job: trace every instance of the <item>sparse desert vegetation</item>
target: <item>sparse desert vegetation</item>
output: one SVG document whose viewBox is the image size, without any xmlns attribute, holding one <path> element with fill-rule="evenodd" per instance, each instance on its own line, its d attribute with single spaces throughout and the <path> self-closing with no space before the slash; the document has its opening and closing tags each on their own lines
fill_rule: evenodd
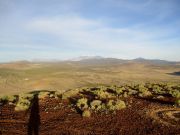
<svg viewBox="0 0 180 135">
<path fill-rule="evenodd" d="M 33 91 L 25 93 L 21 93 L 17 95 L 13 95 L 1 96 L 0 100 L 1 106 L 0 120 L 1 130 L 2 134 L 11 133 L 10 127 L 5 125 L 14 121 L 23 121 L 28 123 L 28 117 L 31 122 L 31 118 L 36 116 L 31 116 L 35 110 L 33 109 L 35 105 L 35 98 L 37 96 L 39 104 L 37 109 L 36 107 L 36 111 L 40 111 L 38 115 L 41 116 L 41 122 L 42 120 L 41 129 L 41 133 L 48 133 L 45 127 L 51 120 L 58 125 L 59 119 L 63 119 L 63 124 L 59 124 L 55 129 L 62 128 L 65 133 L 68 133 L 68 131 L 64 131 L 63 126 L 65 123 L 66 127 L 77 126 L 82 129 L 80 129 L 81 132 L 84 128 L 87 133 L 93 131 L 99 132 L 96 127 L 91 126 L 86 128 L 79 125 L 80 123 L 87 122 L 87 125 L 95 124 L 99 122 L 93 119 L 98 119 L 99 121 L 104 123 L 105 127 L 100 124 L 104 134 L 109 134 L 111 128 L 116 135 L 118 128 L 115 123 L 124 124 L 128 123 L 132 125 L 132 129 L 128 132 L 132 133 L 137 130 L 138 123 L 141 124 L 145 124 L 137 131 L 144 135 L 146 127 L 146 123 L 149 123 L 155 130 L 149 131 L 155 134 L 160 131 L 164 133 L 161 134 L 178 133 L 179 129 L 180 129 L 179 124 L 180 120 L 179 117 L 180 111 L 179 107 L 180 103 L 179 101 L 180 85 L 179 83 L 132 83 L 128 83 L 128 84 L 108 86 L 103 85 L 90 87 L 84 87 L 76 89 L 72 89 L 64 92 L 52 91 L 45 90 L 39 91 Z M 164 128 L 160 128 L 156 129 L 157 125 L 167 126 L 166 131 Z M 112 122 L 116 125 L 113 127 L 109 127 L 108 122 Z M 76 133 L 76 130 L 69 129 L 67 130 L 71 130 L 71 134 Z M 19 128 L 18 126 L 14 126 L 15 130 Z M 135 122 L 137 125 L 134 125 L 130 122 Z M 127 133 L 127 131 L 121 131 L 121 133 Z M 11 116 L 8 111 L 9 110 L 13 115 Z M 25 129 L 20 129 L 24 132 L 26 132 Z M 66 119 L 69 119 L 67 124 L 66 124 Z M 140 119 L 137 123 L 136 119 Z M 7 107 L 12 108 L 7 110 Z M 77 118 L 78 123 L 75 122 Z M 53 132 L 56 130 L 52 130 Z"/>
<path fill-rule="evenodd" d="M 164 83 L 142 83 L 140 84 L 126 84 L 118 86 L 115 85 L 111 86 L 106 86 L 88 87 L 84 87 L 77 89 L 73 89 L 62 93 L 55 91 L 51 91 L 45 90 L 19 94 L 20 95 L 5 95 L 0 97 L 0 101 L 2 104 L 11 103 L 15 104 L 15 110 L 18 111 L 24 111 L 28 109 L 33 101 L 34 95 L 38 95 L 39 100 L 45 100 L 43 99 L 53 98 L 61 100 L 68 100 L 71 106 L 76 108 L 76 107 L 83 112 L 85 110 L 104 111 L 102 110 L 111 111 L 118 110 L 126 108 L 126 103 L 122 100 L 124 100 L 129 97 L 133 97 L 147 99 L 161 101 L 159 102 L 173 103 L 173 105 L 175 105 L 179 106 L 180 92 L 180 84 L 176 83 L 170 83 L 172 84 Z"/>
</svg>

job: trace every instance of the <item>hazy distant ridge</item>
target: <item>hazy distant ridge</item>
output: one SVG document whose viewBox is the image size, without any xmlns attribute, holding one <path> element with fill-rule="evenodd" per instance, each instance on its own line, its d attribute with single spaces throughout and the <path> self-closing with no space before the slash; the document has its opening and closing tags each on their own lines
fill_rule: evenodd
<svg viewBox="0 0 180 135">
<path fill-rule="evenodd" d="M 8 63 L 16 63 L 21 64 L 25 63 L 23 64 L 32 63 L 59 63 L 63 62 L 64 63 L 68 62 L 72 63 L 89 64 L 99 64 L 97 65 L 102 64 L 110 64 L 123 63 L 127 63 L 131 62 L 136 63 L 142 63 L 163 65 L 172 64 L 173 65 L 180 64 L 180 62 L 179 61 L 175 62 L 177 61 L 171 61 L 156 59 L 147 59 L 139 57 L 139 58 L 129 60 L 127 59 L 112 58 L 110 57 L 106 58 L 101 56 L 79 56 L 81 57 L 71 58 L 73 59 L 61 60 L 56 59 L 48 60 L 42 60 L 38 59 L 30 61 L 24 60 L 19 61 L 7 62 Z"/>
</svg>

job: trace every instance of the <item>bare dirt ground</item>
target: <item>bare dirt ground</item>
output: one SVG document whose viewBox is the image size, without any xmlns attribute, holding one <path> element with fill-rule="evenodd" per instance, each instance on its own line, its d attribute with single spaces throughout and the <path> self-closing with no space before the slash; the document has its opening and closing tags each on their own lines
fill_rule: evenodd
<svg viewBox="0 0 180 135">
<path fill-rule="evenodd" d="M 130 97 L 125 100 L 128 102 L 128 107 L 125 109 L 117 111 L 116 114 L 94 113 L 88 118 L 83 117 L 69 106 L 68 101 L 64 100 L 58 100 L 51 98 L 46 99 L 37 101 L 27 112 L 14 112 L 14 105 L 8 105 L 0 106 L 0 134 L 5 135 L 30 135 L 34 132 L 35 134 L 46 135 L 64 135 L 68 134 L 73 135 L 89 135 L 93 134 L 100 135 L 137 135 L 180 135 L 180 108 L 174 107 L 170 105 L 154 101 L 154 102 L 147 100 Z"/>
</svg>

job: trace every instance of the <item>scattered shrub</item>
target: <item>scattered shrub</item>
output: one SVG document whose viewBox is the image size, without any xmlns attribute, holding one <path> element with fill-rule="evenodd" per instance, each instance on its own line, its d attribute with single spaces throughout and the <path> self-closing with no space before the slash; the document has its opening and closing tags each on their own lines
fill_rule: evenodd
<svg viewBox="0 0 180 135">
<path fill-rule="evenodd" d="M 15 107 L 15 111 L 23 111 L 27 110 L 30 106 L 31 102 L 29 100 L 25 99 L 20 99 L 22 100 L 19 100 Z"/>
<path fill-rule="evenodd" d="M 35 97 L 33 96 L 35 95 L 27 93 L 23 93 L 19 95 L 19 100 L 24 99 L 31 100 Z"/>
<path fill-rule="evenodd" d="M 63 93 L 62 95 L 62 99 L 67 99 L 78 94 L 81 90 L 82 92 L 82 89 L 72 89 L 74 90 L 69 90 Z"/>
<path fill-rule="evenodd" d="M 172 90 L 169 92 L 173 97 L 177 98 L 180 98 L 180 91 L 176 90 Z"/>
<path fill-rule="evenodd" d="M 0 98 L 0 102 L 7 102 L 9 98 L 7 95 L 2 96 Z"/>
<path fill-rule="evenodd" d="M 38 98 L 42 99 L 47 98 L 50 96 L 50 92 L 41 92 L 38 94 Z"/>
<path fill-rule="evenodd" d="M 139 92 L 138 91 L 130 89 L 129 88 L 128 95 L 135 95 Z"/>
<path fill-rule="evenodd" d="M 114 101 L 116 100 L 109 100 L 107 104 L 107 108 L 110 110 L 114 111 L 115 110 L 119 110 L 127 107 L 126 106 L 126 105 L 124 101 L 120 100 Z"/>
<path fill-rule="evenodd" d="M 161 87 L 158 85 L 154 85 L 153 88 L 152 88 L 154 93 L 157 94 L 163 94 L 165 92 L 163 92 Z"/>
<path fill-rule="evenodd" d="M 100 99 L 112 98 L 114 96 L 112 94 L 107 92 L 103 90 L 96 90 L 92 92 Z"/>
<path fill-rule="evenodd" d="M 140 93 L 144 93 L 144 92 L 148 91 L 148 87 L 147 89 L 144 85 L 140 84 L 138 87 Z"/>
<path fill-rule="evenodd" d="M 5 95 L 0 97 L 0 102 L 3 104 L 9 102 L 9 104 L 12 104 L 16 102 L 17 98 L 15 95 L 7 95 L 9 96 Z"/>
<path fill-rule="evenodd" d="M 107 104 L 103 103 L 101 105 L 101 109 L 102 111 L 107 110 L 106 105 Z"/>
<path fill-rule="evenodd" d="M 171 86 L 167 85 L 163 88 L 165 89 L 169 92 L 173 90 L 173 88 Z"/>
<path fill-rule="evenodd" d="M 118 110 L 126 108 L 126 106 L 125 102 L 121 100 L 117 100 L 116 103 L 115 107 L 117 111 Z"/>
<path fill-rule="evenodd" d="M 107 104 L 107 108 L 111 110 L 115 110 L 115 106 L 114 108 L 115 105 L 115 101 L 113 100 L 109 100 Z"/>
<path fill-rule="evenodd" d="M 138 94 L 140 98 L 141 97 L 147 97 L 152 96 L 152 93 L 149 91 L 143 91 L 143 92 Z"/>
<path fill-rule="evenodd" d="M 32 94 L 25 94 L 27 93 L 23 94 L 25 93 L 21 94 L 20 93 L 18 101 L 15 107 L 15 111 L 27 111 L 25 110 L 29 109 L 30 105 L 31 105 L 31 101 L 34 97 L 34 95 Z"/>
<path fill-rule="evenodd" d="M 123 97 L 127 98 L 128 97 L 128 93 L 126 92 L 124 92 L 123 95 Z"/>
<path fill-rule="evenodd" d="M 107 87 L 105 86 L 99 86 L 98 85 L 97 90 L 104 91 L 108 90 L 107 89 Z"/>
<path fill-rule="evenodd" d="M 101 108 L 102 101 L 100 100 L 94 100 L 89 104 L 91 105 L 91 109 L 96 110 L 100 110 Z"/>
<path fill-rule="evenodd" d="M 57 90 L 54 94 L 55 98 L 62 98 L 62 93 L 58 91 Z"/>
<path fill-rule="evenodd" d="M 91 116 L 91 112 L 88 110 L 84 110 L 82 114 L 83 117 L 90 117 Z"/>
<path fill-rule="evenodd" d="M 160 83 L 148 83 L 144 84 L 134 84 L 118 86 L 101 86 L 89 88 L 85 87 L 79 89 L 71 90 L 67 91 L 63 93 L 59 92 L 53 92 L 47 91 L 37 92 L 39 98 L 42 99 L 48 97 L 59 98 L 66 99 L 70 97 L 73 98 L 73 105 L 71 105 L 81 112 L 82 112 L 83 117 L 90 117 L 91 113 L 90 111 L 94 110 L 95 111 L 99 110 L 102 111 L 106 112 L 118 110 L 125 108 L 126 108 L 126 105 L 124 101 L 120 100 L 119 101 L 119 97 L 123 97 L 125 98 L 129 96 L 130 95 L 137 95 L 141 97 L 150 98 L 148 97 L 153 98 L 153 93 L 155 98 L 156 99 L 167 98 L 168 96 L 173 97 L 175 101 L 175 105 L 180 106 L 180 100 L 179 102 L 180 94 L 180 85 Z M 34 96 L 33 94 L 24 94 L 24 93 L 17 96 L 4 96 L 0 97 L 0 99 L 1 105 L 9 101 L 9 103 L 16 103 L 15 111 L 22 111 L 26 110 L 31 106 L 31 102 Z M 93 109 L 88 111 L 89 106 Z M 82 98 L 81 98 L 77 100 L 78 97 L 84 97 Z M 90 93 L 89 97 L 87 94 L 89 94 Z M 83 98 L 86 97 L 88 98 Z"/>
<path fill-rule="evenodd" d="M 88 104 L 87 103 L 88 99 L 86 98 L 80 98 L 82 99 L 78 99 L 77 104 L 76 104 L 79 109 L 83 110 L 88 108 Z"/>
<path fill-rule="evenodd" d="M 150 83 L 146 83 L 145 85 L 148 89 L 152 89 L 153 87 L 154 86 Z"/>
<path fill-rule="evenodd" d="M 180 106 L 180 99 L 179 99 L 175 101 L 175 106 L 176 104 L 179 108 Z"/>
<path fill-rule="evenodd" d="M 124 90 L 125 92 L 125 88 L 123 87 L 119 87 L 117 88 L 116 89 L 116 93 L 119 95 L 123 93 Z"/>
<path fill-rule="evenodd" d="M 150 87 L 148 86 L 145 84 L 146 85 L 142 84 L 138 84 L 140 85 L 137 85 L 139 92 L 138 96 L 141 97 L 147 97 L 152 96 L 152 94 L 147 87 Z"/>
<path fill-rule="evenodd" d="M 9 96 L 8 97 L 8 101 L 13 103 L 16 102 L 17 98 L 17 96 L 13 95 Z"/>
</svg>

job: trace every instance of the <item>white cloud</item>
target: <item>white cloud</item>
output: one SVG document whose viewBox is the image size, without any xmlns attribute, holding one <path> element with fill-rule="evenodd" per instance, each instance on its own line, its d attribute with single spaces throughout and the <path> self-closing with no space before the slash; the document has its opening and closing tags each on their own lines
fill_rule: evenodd
<svg viewBox="0 0 180 135">
<path fill-rule="evenodd" d="M 169 49 L 162 51 L 162 47 L 158 48 L 159 44 L 165 43 L 166 40 L 162 42 L 163 41 L 154 41 L 153 39 L 160 37 L 165 37 L 172 33 L 171 31 L 164 29 L 156 29 L 155 31 L 151 31 L 150 28 L 145 29 L 137 26 L 120 28 L 115 28 L 109 27 L 106 23 L 101 20 L 96 20 L 86 19 L 75 15 L 70 16 L 59 16 L 47 18 L 39 18 L 35 19 L 27 25 L 27 29 L 32 32 L 37 33 L 44 33 L 49 34 L 56 37 L 64 40 L 66 45 L 80 48 L 88 50 L 88 49 L 93 50 L 93 49 L 100 52 L 108 52 L 113 55 L 119 55 L 119 57 L 124 57 L 130 58 L 142 56 L 142 57 L 155 58 L 162 57 L 167 54 L 173 55 L 167 51 Z M 167 42 L 165 48 L 169 48 L 171 42 Z"/>
<path fill-rule="evenodd" d="M 136 40 L 138 44 L 142 44 L 140 42 L 148 41 L 157 36 L 158 35 L 162 35 L 162 33 L 157 31 L 151 32 L 145 32 L 142 30 L 138 28 L 131 27 L 127 28 L 113 28 L 109 27 L 103 22 L 99 20 L 94 20 L 86 19 L 76 16 L 59 16 L 61 17 L 46 18 L 42 18 L 33 20 L 33 21 L 28 24 L 28 30 L 35 32 L 35 33 L 40 32 L 50 34 L 54 36 L 60 37 L 68 41 L 70 41 L 78 45 L 82 45 L 82 44 L 87 46 L 89 45 L 92 47 L 100 47 L 100 46 L 104 47 L 104 45 L 111 45 L 111 47 L 118 47 L 118 45 L 116 44 L 122 43 L 120 44 L 127 45 L 135 44 Z M 167 34 L 164 30 L 163 35 Z"/>
<path fill-rule="evenodd" d="M 88 46 L 89 45 L 92 47 L 96 47 L 104 45 L 109 44 L 112 46 L 116 42 L 129 40 L 130 37 L 133 41 L 133 39 L 137 39 L 139 35 L 141 38 L 145 36 L 145 34 L 139 31 L 134 31 L 130 29 L 124 28 L 115 29 L 107 27 L 105 24 L 98 20 L 92 20 L 81 18 L 77 16 L 69 16 L 64 17 L 60 16 L 62 17 L 47 18 L 43 18 L 35 20 L 34 21 L 29 23 L 28 28 L 28 29 L 33 31 L 36 32 L 41 32 L 49 34 L 60 37 L 66 40 L 76 44 L 79 45 L 84 45 Z"/>
</svg>

